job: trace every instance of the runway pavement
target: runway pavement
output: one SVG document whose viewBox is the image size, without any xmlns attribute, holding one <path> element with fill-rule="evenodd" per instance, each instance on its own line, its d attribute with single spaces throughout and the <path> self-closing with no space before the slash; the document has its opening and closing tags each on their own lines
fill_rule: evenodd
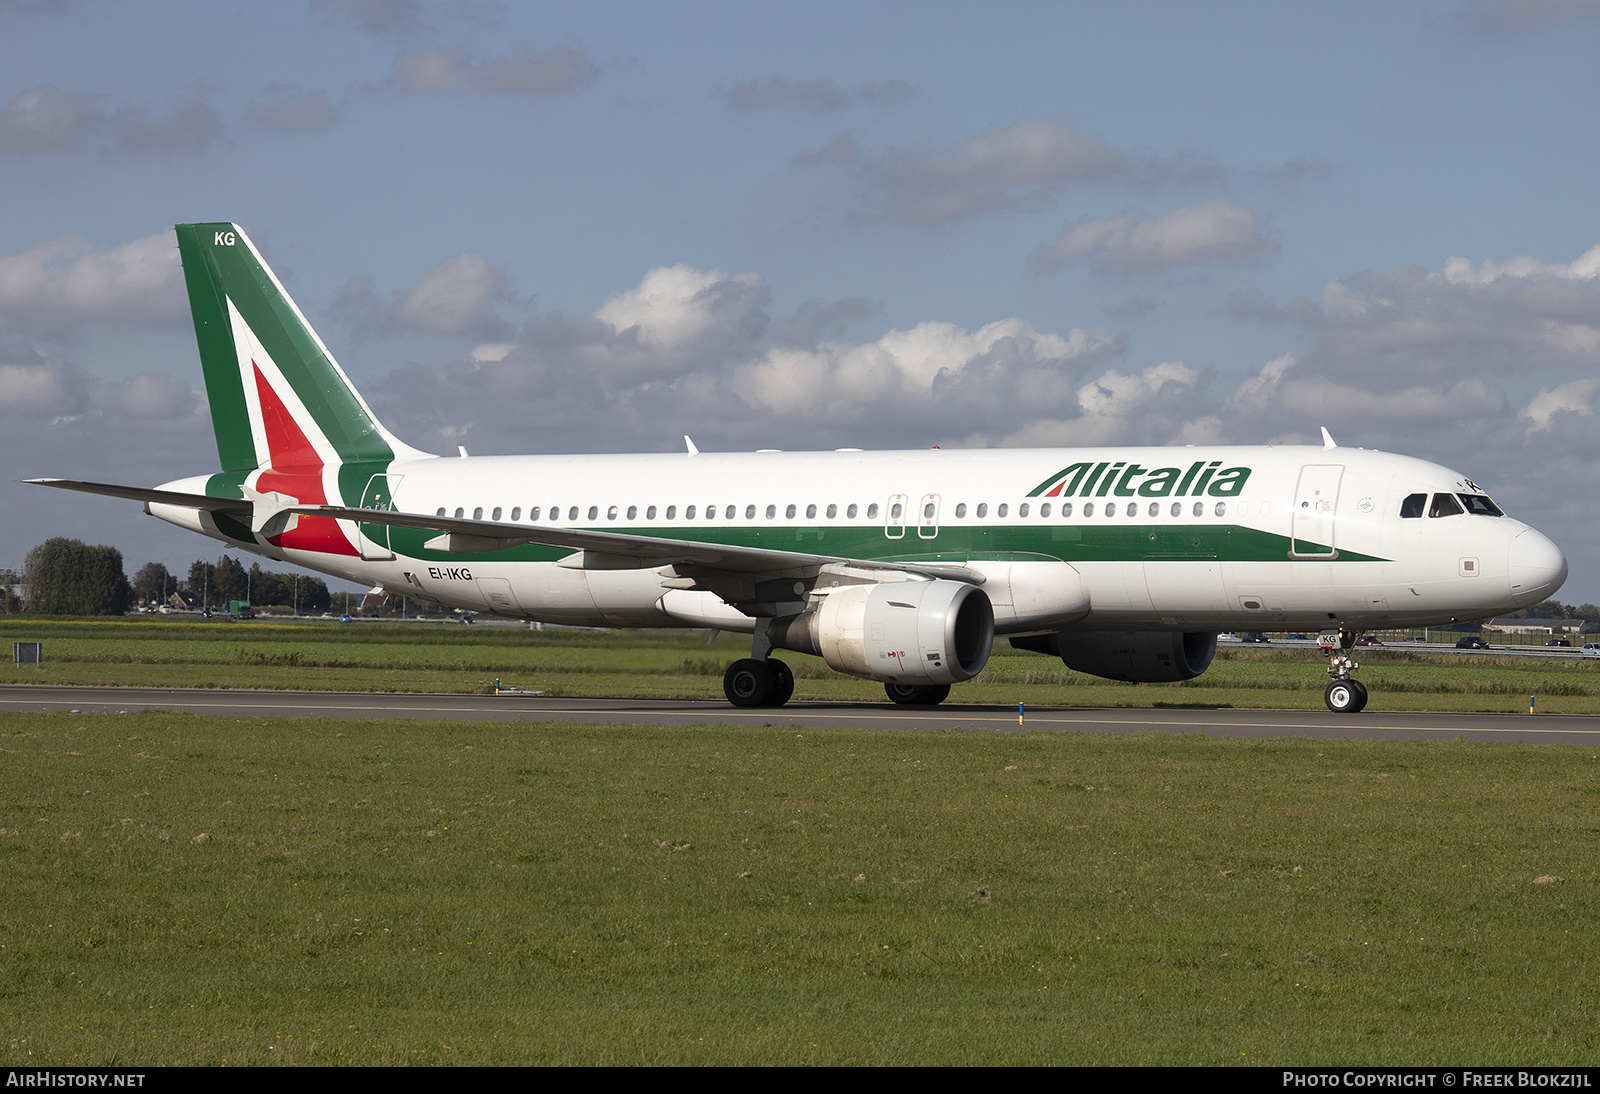
<svg viewBox="0 0 1600 1094">
<path fill-rule="evenodd" d="M 1275 711 L 1192 708 L 1127 709 L 1054 707 L 1029 709 L 1020 728 L 1016 708 L 957 704 L 916 708 L 879 704 L 793 702 L 781 708 L 740 709 L 714 701 L 548 697 L 514 694 L 498 696 L 0 685 L 0 711 L 69 711 L 87 714 L 110 714 L 148 710 L 183 710 L 201 714 L 265 717 L 393 718 L 684 725 L 704 724 L 828 728 L 995 731 L 1153 732 L 1238 737 L 1384 738 L 1425 739 L 1460 735 L 1481 740 L 1600 744 L 1600 716 L 1560 715 L 1364 712 L 1357 715 L 1336 715 L 1323 711 Z"/>
</svg>

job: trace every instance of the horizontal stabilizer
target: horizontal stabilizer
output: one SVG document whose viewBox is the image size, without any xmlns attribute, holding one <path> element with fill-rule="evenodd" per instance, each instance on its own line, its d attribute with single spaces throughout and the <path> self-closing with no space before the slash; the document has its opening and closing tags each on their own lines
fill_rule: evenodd
<svg viewBox="0 0 1600 1094">
<path fill-rule="evenodd" d="M 250 500 L 224 498 L 174 491 L 52 478 L 20 480 L 27 483 L 108 496 L 149 503 L 164 504 L 205 511 L 249 514 L 253 510 Z"/>
</svg>

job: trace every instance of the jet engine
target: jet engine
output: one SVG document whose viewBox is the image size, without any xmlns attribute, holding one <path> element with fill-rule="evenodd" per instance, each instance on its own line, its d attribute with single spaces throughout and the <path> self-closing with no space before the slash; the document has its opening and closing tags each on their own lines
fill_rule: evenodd
<svg viewBox="0 0 1600 1094">
<path fill-rule="evenodd" d="M 818 606 L 802 614 L 773 622 L 769 634 L 775 646 L 821 656 L 832 669 L 888 683 L 941 685 L 970 680 L 983 669 L 992 651 L 995 613 L 987 596 L 978 586 L 940 578 L 844 586 L 831 590 Z"/>
<path fill-rule="evenodd" d="M 1059 632 L 1054 634 L 1029 636 L 1010 639 L 1013 647 L 1057 656 L 1071 669 L 1094 676 L 1136 683 L 1182 681 L 1197 677 L 1210 666 L 1216 651 L 1217 634 L 1208 632 L 1139 632 L 1123 633 L 1091 632 Z"/>
</svg>

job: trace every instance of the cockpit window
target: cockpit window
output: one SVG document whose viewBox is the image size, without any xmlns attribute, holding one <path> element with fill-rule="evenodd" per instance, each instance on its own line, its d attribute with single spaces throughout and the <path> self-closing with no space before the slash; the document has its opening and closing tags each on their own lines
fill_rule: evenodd
<svg viewBox="0 0 1600 1094">
<path fill-rule="evenodd" d="M 1482 515 L 1496 517 L 1505 515 L 1487 496 L 1471 494 L 1458 494 L 1457 496 L 1465 506 L 1468 513 L 1475 515 Z"/>
<path fill-rule="evenodd" d="M 1401 518 L 1421 518 L 1426 507 L 1427 497 L 1426 493 L 1416 493 L 1408 495 L 1403 501 L 1400 512 Z"/>
<path fill-rule="evenodd" d="M 1445 517 L 1462 514 L 1464 510 L 1453 494 L 1442 493 L 1435 493 L 1429 511 L 1430 518 Z"/>
</svg>

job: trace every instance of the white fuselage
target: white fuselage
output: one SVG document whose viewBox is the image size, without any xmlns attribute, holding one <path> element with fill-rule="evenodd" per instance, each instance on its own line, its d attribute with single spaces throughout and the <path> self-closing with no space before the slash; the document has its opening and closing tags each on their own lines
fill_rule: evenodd
<svg viewBox="0 0 1600 1094">
<path fill-rule="evenodd" d="M 741 545 L 841 558 L 960 566 L 981 575 L 1002 635 L 1057 629 L 1170 631 L 1352 629 L 1438 624 L 1508 612 L 1550 597 L 1566 576 L 1566 560 L 1550 540 L 1512 517 L 1474 514 L 1402 517 L 1402 502 L 1411 495 L 1482 495 L 1477 486 L 1455 471 L 1417 459 L 1358 449 L 1297 447 L 1183 448 L 479 457 L 395 461 L 386 471 L 393 510 Z M 548 622 L 635 627 L 711 626 L 750 630 L 755 621 L 708 592 L 669 585 L 670 567 L 601 561 L 559 548 L 452 554 L 421 547 L 429 537 L 340 522 L 360 556 L 291 550 L 223 534 L 208 515 L 156 504 L 153 514 L 276 559 L 460 608 Z M 1047 475 L 1087 464 L 1049 491 Z M 194 490 L 201 479 L 168 485 Z"/>
</svg>

